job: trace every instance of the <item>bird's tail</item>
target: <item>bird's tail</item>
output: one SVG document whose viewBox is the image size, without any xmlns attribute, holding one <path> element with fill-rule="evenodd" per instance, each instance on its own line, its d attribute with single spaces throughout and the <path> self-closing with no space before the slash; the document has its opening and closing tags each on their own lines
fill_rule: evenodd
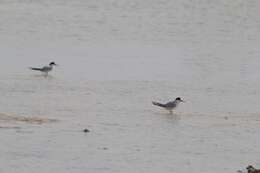
<svg viewBox="0 0 260 173">
<path fill-rule="evenodd" d="M 165 107 L 165 105 L 157 102 L 152 102 L 152 104 L 157 106 L 164 107 Z"/>
<path fill-rule="evenodd" d="M 28 69 L 34 70 L 41 71 L 41 68 L 35 68 L 31 67 Z"/>
</svg>

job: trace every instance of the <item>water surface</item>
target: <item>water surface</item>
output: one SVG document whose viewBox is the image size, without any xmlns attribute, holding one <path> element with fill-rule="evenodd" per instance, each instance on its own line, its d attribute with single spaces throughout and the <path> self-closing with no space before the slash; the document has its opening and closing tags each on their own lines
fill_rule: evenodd
<svg viewBox="0 0 260 173">
<path fill-rule="evenodd" d="M 93 173 L 124 172 L 184 172 L 235 172 L 251 164 L 260 167 L 259 156 L 259 119 L 260 78 L 258 74 L 260 67 L 258 46 L 260 42 L 260 26 L 259 13 L 260 3 L 256 0 L 243 1 L 221 0 L 143 0 L 101 0 L 95 1 L 73 0 L 41 0 L 37 1 L 25 0 L 0 0 L 0 36 L 1 40 L 0 87 L 1 121 L 0 130 L 2 137 L 0 145 L 1 172 L 63 172 Z M 151 105 L 152 100 L 164 102 L 174 99 L 178 95 L 187 101 L 176 110 L 175 115 L 170 115 L 165 111 Z M 47 65 L 50 61 L 54 61 L 60 65 L 46 78 L 37 72 L 31 71 L 27 67 Z M 32 121 L 22 121 L 25 117 L 56 121 L 40 123 Z M 81 131 L 87 127 L 91 132 L 86 134 Z"/>
</svg>

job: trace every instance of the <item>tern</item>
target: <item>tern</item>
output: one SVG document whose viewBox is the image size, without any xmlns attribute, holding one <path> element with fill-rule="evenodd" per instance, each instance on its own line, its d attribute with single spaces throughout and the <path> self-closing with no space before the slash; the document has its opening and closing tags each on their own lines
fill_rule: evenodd
<svg viewBox="0 0 260 173">
<path fill-rule="evenodd" d="M 170 102 L 164 104 L 157 102 L 152 102 L 152 104 L 163 108 L 167 110 L 172 114 L 172 110 L 176 108 L 179 104 L 180 103 L 185 101 L 183 100 L 179 97 L 177 97 L 174 101 L 170 101 Z"/>
<path fill-rule="evenodd" d="M 36 68 L 30 67 L 31 71 L 32 70 L 40 71 L 46 74 L 47 76 L 49 72 L 52 71 L 53 67 L 53 66 L 57 66 L 58 65 L 54 62 L 50 62 L 48 66 L 45 66 L 41 68 Z"/>
</svg>

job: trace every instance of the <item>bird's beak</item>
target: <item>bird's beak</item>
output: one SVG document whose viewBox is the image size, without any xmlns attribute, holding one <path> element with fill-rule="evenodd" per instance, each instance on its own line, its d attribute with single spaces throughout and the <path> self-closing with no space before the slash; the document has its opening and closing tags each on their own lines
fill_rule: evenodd
<svg viewBox="0 0 260 173">
<path fill-rule="evenodd" d="M 183 100 L 181 100 L 181 102 L 186 102 Z"/>
</svg>

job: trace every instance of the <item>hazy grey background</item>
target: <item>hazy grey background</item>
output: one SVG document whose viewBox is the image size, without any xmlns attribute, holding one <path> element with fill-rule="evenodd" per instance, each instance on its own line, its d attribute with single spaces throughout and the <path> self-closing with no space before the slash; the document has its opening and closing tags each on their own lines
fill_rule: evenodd
<svg viewBox="0 0 260 173">
<path fill-rule="evenodd" d="M 61 120 L 57 123 L 38 125 L 25 123 L 1 121 L 1 128 L 0 158 L 1 172 L 78 172 L 114 172 L 189 172 L 235 172 L 252 163 L 260 167 L 259 154 L 259 120 L 260 78 L 259 74 L 260 64 L 259 56 L 260 32 L 260 2 L 256 0 L 101 0 L 0 0 L 0 45 L 1 49 L 0 78 L 0 96 L 1 113 L 22 116 L 52 118 Z M 170 117 L 166 112 L 151 105 L 151 100 L 168 101 L 178 96 L 183 97 L 186 101 L 177 111 L 176 115 Z M 60 65 L 51 73 L 51 77 L 45 78 L 37 73 L 29 70 L 29 66 L 42 66 L 50 62 L 54 61 Z M 90 135 L 79 132 L 86 127 L 91 129 Z"/>
</svg>

